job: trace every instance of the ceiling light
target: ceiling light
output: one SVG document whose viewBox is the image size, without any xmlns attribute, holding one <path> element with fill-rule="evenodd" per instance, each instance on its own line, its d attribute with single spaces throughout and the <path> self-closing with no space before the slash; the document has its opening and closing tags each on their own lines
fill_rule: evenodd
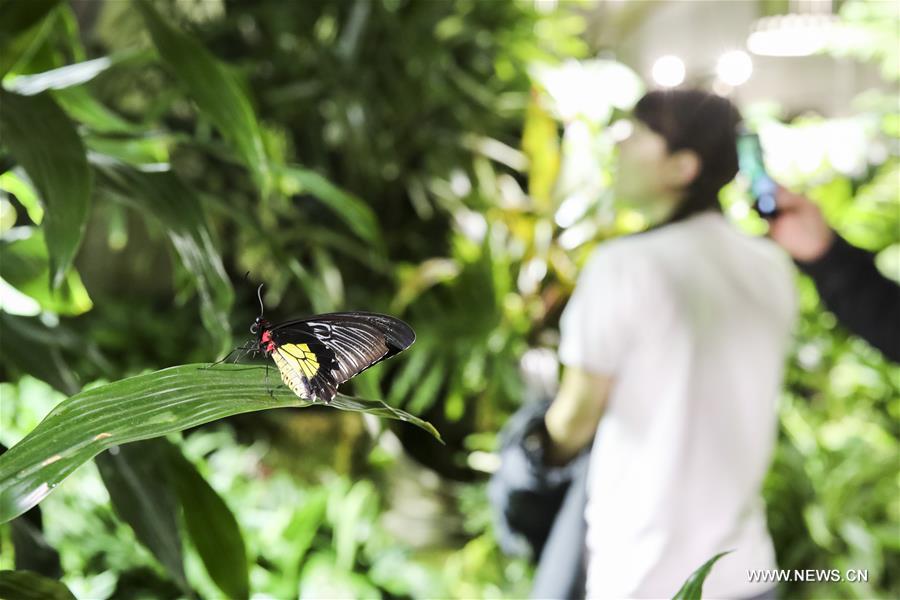
<svg viewBox="0 0 900 600">
<path fill-rule="evenodd" d="M 652 76 L 654 81 L 659 85 L 663 87 L 674 87 L 679 85 L 685 80 L 685 66 L 683 62 L 679 57 L 672 55 L 666 55 L 657 59 L 652 68 Z"/>
<path fill-rule="evenodd" d="M 752 61 L 749 55 L 745 52 L 741 50 L 734 50 L 722 54 L 718 61 L 716 68 L 716 72 L 719 79 L 728 85 L 736 87 L 746 82 L 751 76 L 753 69 Z"/>
<path fill-rule="evenodd" d="M 753 54 L 766 56 L 795 57 L 812 55 L 822 50 L 827 46 L 838 19 L 836 15 L 825 13 L 816 14 L 793 14 L 779 15 L 761 18 L 754 23 L 747 40 L 747 47 Z"/>
</svg>

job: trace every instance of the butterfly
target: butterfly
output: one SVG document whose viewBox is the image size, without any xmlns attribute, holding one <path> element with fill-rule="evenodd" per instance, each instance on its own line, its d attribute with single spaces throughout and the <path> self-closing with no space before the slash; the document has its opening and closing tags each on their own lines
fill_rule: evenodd
<svg viewBox="0 0 900 600">
<path fill-rule="evenodd" d="M 272 359 L 279 370 L 283 382 L 300 398 L 330 402 L 336 394 L 338 386 L 377 363 L 392 357 L 409 347 L 416 339 L 414 330 L 404 321 L 388 315 L 366 312 L 343 312 L 324 314 L 273 324 L 264 318 L 261 294 L 262 284 L 258 290 L 261 311 L 249 330 L 256 337 L 253 351 Z"/>
</svg>

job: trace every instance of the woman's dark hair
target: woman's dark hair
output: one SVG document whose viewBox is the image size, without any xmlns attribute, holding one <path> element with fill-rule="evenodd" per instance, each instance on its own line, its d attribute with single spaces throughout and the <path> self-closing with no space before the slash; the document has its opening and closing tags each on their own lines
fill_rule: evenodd
<svg viewBox="0 0 900 600">
<path fill-rule="evenodd" d="M 667 90 L 649 92 L 639 100 L 634 109 L 635 117 L 666 140 L 669 153 L 684 149 L 695 151 L 701 162 L 700 171 L 697 176 L 688 186 L 682 201 L 667 222 L 671 223 L 705 210 L 721 210 L 718 200 L 718 191 L 734 178 L 738 170 L 738 160 L 736 146 L 736 129 L 741 120 L 740 112 L 730 101 L 722 97 L 699 90 Z"/>
</svg>

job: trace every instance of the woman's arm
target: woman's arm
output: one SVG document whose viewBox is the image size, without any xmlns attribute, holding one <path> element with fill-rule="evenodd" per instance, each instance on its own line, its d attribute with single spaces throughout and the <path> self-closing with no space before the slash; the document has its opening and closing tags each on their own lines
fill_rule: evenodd
<svg viewBox="0 0 900 600">
<path fill-rule="evenodd" d="M 598 424 L 605 409 L 613 379 L 608 376 L 596 375 L 578 368 L 568 367 L 564 373 L 560 389 L 545 417 L 545 423 L 548 437 L 545 455 L 547 463 L 553 465 L 565 464 L 573 458 L 587 445 L 593 440 Z"/>
<path fill-rule="evenodd" d="M 823 302 L 849 330 L 855 333 L 880 350 L 890 360 L 900 363 L 900 286 L 883 276 L 877 269 L 871 254 L 848 243 L 839 236 L 835 235 L 830 247 L 819 259 L 809 262 L 796 261 L 801 269 L 812 277 Z"/>
<path fill-rule="evenodd" d="M 793 257 L 801 269 L 813 278 L 823 302 L 846 327 L 882 351 L 886 357 L 896 362 L 900 361 L 900 286 L 882 275 L 876 268 L 871 254 L 849 244 L 830 229 L 817 206 L 805 197 L 780 187 L 777 198 L 778 213 L 771 223 L 769 235 Z"/>
</svg>

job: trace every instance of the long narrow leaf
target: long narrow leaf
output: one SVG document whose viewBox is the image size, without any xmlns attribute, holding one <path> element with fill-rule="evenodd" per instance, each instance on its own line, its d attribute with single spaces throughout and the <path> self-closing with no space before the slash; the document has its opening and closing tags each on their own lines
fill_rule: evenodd
<svg viewBox="0 0 900 600">
<path fill-rule="evenodd" d="M 0 598 L 19 600 L 77 600 L 71 592 L 63 583 L 42 576 L 30 571 L 11 571 L 5 570 L 0 572 Z"/>
<path fill-rule="evenodd" d="M 87 127 L 94 131 L 104 133 L 123 133 L 128 134 L 141 132 L 144 128 L 126 120 L 97 100 L 85 86 L 77 86 L 54 91 L 53 96 L 66 112 L 83 126 Z"/>
<path fill-rule="evenodd" d="M 41 526 L 41 512 L 36 512 L 36 523 L 29 519 L 30 512 L 10 522 L 10 530 L 15 560 L 15 570 L 29 570 L 47 577 L 58 578 L 62 575 L 61 563 L 59 553 L 49 544 L 44 535 Z M 40 507 L 34 507 L 31 511 L 40 511 Z"/>
<path fill-rule="evenodd" d="M 111 373 L 111 365 L 101 353 L 94 342 L 86 340 L 64 325 L 48 326 L 38 318 L 13 315 L 0 311 L 0 361 L 14 373 L 23 372 L 43 381 L 62 393 L 68 395 L 76 393 L 81 389 L 74 372 L 68 363 L 66 357 L 76 355 L 88 360 L 99 368 L 102 373 Z M 22 352 L 21 348 L 28 348 L 29 352 Z"/>
<path fill-rule="evenodd" d="M 0 137 L 18 162 L 22 165 L 37 188 L 45 207 L 44 231 L 50 258 L 52 285 L 55 288 L 62 284 L 66 272 L 78 250 L 86 227 L 92 187 L 92 175 L 86 158 L 84 146 L 74 127 L 62 110 L 47 93 L 26 97 L 0 90 Z"/>
<path fill-rule="evenodd" d="M 0 337 L 0 358 L 6 367 L 14 373 L 24 372 L 45 382 L 62 393 L 70 393 L 78 390 L 78 384 L 74 374 L 62 357 L 59 348 L 39 338 L 39 334 L 48 328 L 36 318 L 29 318 L 13 315 L 0 311 L 0 323 L 3 333 Z M 22 352 L 20 348 L 29 348 L 29 352 Z"/>
<path fill-rule="evenodd" d="M 244 365 L 222 365 L 207 369 L 202 363 L 174 367 L 133 377 L 81 392 L 63 401 L 24 439 L 0 457 L 0 523 L 10 520 L 37 504 L 78 467 L 101 452 L 115 445 L 162 436 L 232 415 L 272 408 L 309 406 L 311 402 L 299 398 L 270 377 L 267 383 L 265 369 Z M 380 402 L 339 396 L 329 406 L 344 410 L 364 412 L 405 421 L 420 427 L 438 437 L 436 430 L 427 422 Z"/>
<path fill-rule="evenodd" d="M 36 300 L 42 309 L 61 315 L 72 316 L 82 314 L 92 308 L 92 302 L 76 270 L 72 269 L 66 274 L 61 284 L 54 290 L 48 289 L 49 261 L 44 235 L 39 228 L 27 227 L 18 227 L 9 231 L 0 242 L 0 277 L 19 291 Z"/>
<path fill-rule="evenodd" d="M 178 524 L 178 500 L 169 482 L 167 464 L 169 457 L 169 447 L 164 440 L 151 440 L 144 442 L 114 448 L 97 456 L 95 461 L 117 515 L 132 528 L 138 540 L 149 549 L 183 590 L 189 590 L 184 570 L 181 540 Z"/>
<path fill-rule="evenodd" d="M 214 353 L 226 351 L 230 340 L 229 319 L 234 293 L 209 229 L 203 208 L 196 194 L 172 172 L 147 173 L 127 165 L 92 155 L 92 160 L 95 164 L 104 187 L 114 192 L 114 197 L 139 210 L 148 217 L 161 223 L 184 267 L 194 276 L 201 304 L 201 319 L 215 341 Z"/>
<path fill-rule="evenodd" d="M 673 597 L 673 600 L 701 600 L 702 596 L 702 587 L 705 580 L 715 563 L 722 557 L 733 551 L 729 550 L 715 555 L 700 567 L 690 576 L 679 590 Z"/>
<path fill-rule="evenodd" d="M 358 197 L 337 186 L 321 175 L 311 170 L 296 166 L 284 168 L 283 177 L 288 180 L 282 184 L 289 189 L 295 188 L 300 192 L 308 193 L 314 196 L 334 212 L 356 234 L 362 239 L 381 249 L 383 243 L 376 216 L 371 207 Z"/>
<path fill-rule="evenodd" d="M 59 90 L 79 85 L 91 80 L 114 64 L 113 58 L 107 57 L 99 58 L 72 64 L 31 75 L 21 75 L 3 83 L 9 91 L 26 96 L 32 96 L 50 90 Z"/>
<path fill-rule="evenodd" d="M 0 44 L 4 43 L 33 26 L 44 17 L 58 4 L 60 0 L 32 0 L 25 2 L 18 0 L 0 0 L 0 12 L 5 16 L 0 23 Z"/>
<path fill-rule="evenodd" d="M 192 463 L 186 459 L 176 446 L 167 443 L 169 450 L 168 464 L 172 483 L 183 510 L 184 520 L 189 535 L 211 578 L 229 598 L 249 598 L 249 577 L 245 543 L 235 516 L 221 497 L 207 482 Z"/>
<path fill-rule="evenodd" d="M 149 2 L 141 1 L 137 3 L 154 43 L 163 61 L 195 101 L 200 109 L 235 147 L 241 157 L 253 173 L 263 193 L 267 193 L 271 184 L 271 175 L 257 119 L 250 101 L 228 71 L 197 39 L 178 30 L 166 23 Z"/>
<path fill-rule="evenodd" d="M 17 0 L 0 0 L 0 15 L 4 15 L 0 22 L 0 78 L 4 77 L 11 69 L 28 60 L 28 58 L 43 42 L 52 29 L 58 12 L 52 11 L 60 4 L 60 0 L 35 0 L 28 2 Z"/>
</svg>

